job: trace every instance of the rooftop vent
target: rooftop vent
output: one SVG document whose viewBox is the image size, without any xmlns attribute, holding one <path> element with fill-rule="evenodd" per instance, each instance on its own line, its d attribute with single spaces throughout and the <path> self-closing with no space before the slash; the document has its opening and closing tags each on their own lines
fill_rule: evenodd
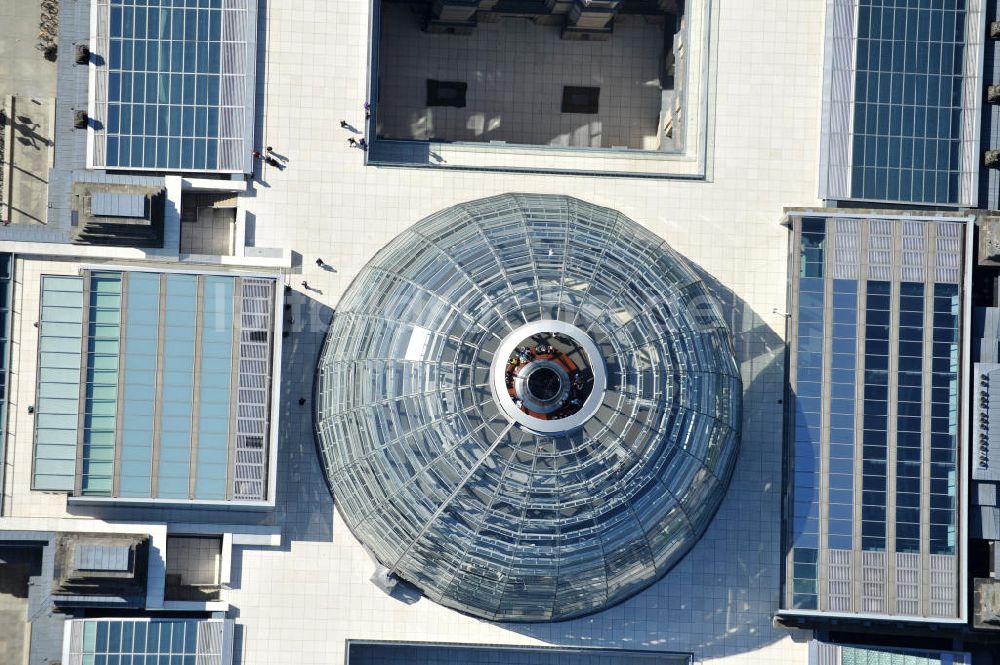
<svg viewBox="0 0 1000 665">
<path fill-rule="evenodd" d="M 91 199 L 91 212 L 92 216 L 105 217 L 143 218 L 147 217 L 146 197 L 142 194 L 130 194 L 103 192 L 93 193 Z"/>
</svg>

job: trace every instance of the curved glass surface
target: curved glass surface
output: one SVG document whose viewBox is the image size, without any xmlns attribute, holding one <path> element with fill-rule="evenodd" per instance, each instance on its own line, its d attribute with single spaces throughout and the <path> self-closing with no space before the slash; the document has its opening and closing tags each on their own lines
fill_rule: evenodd
<svg viewBox="0 0 1000 665">
<path fill-rule="evenodd" d="M 655 581 L 681 559 L 703 533 L 725 493 L 738 450 L 742 388 L 726 326 L 710 292 L 692 267 L 662 240 L 618 212 L 564 196 L 503 195 L 454 206 L 421 221 L 386 245 L 357 276 L 338 306 L 320 359 L 316 418 L 321 456 L 340 512 L 354 534 L 381 564 L 437 602 L 492 621 L 558 621 L 590 613 L 625 599 Z M 500 407 L 494 386 L 512 385 L 500 373 L 517 371 L 507 357 L 493 358 L 508 338 L 520 343 L 519 330 L 573 330 L 568 323 L 595 345 L 606 380 L 594 409 L 568 413 L 565 430 L 538 434 Z M 560 338 L 541 333 L 523 365 L 539 358 L 560 361 Z M 561 378 L 571 397 L 588 377 Z"/>
</svg>

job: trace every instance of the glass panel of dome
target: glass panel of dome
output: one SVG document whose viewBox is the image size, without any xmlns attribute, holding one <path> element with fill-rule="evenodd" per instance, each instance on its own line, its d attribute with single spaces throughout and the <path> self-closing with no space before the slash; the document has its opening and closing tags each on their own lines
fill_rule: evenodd
<svg viewBox="0 0 1000 665">
<path fill-rule="evenodd" d="M 824 254 L 793 253 L 790 332 L 789 447 L 788 491 L 791 495 L 786 534 L 786 570 L 782 607 L 790 611 L 813 610 L 843 615 L 866 614 L 959 620 L 962 614 L 956 570 L 962 565 L 953 547 L 934 555 L 947 530 L 954 537 L 958 519 L 952 505 L 933 515 L 928 496 L 919 489 L 937 476 L 939 489 L 948 492 L 957 472 L 955 456 L 943 461 L 940 469 L 926 463 L 933 450 L 933 394 L 928 415 L 924 386 L 937 384 L 942 407 L 958 410 L 959 391 L 943 388 L 958 375 L 953 366 L 945 376 L 933 371 L 923 358 L 934 353 L 930 337 L 949 341 L 947 352 L 958 347 L 959 317 L 930 326 L 932 293 L 939 289 L 958 298 L 964 218 L 943 216 L 936 220 L 870 216 L 852 220 L 834 216 L 825 220 Z M 932 601 L 915 593 L 910 581 L 932 573 L 941 597 Z M 804 234 L 816 235 L 815 219 L 792 216 L 795 242 Z M 959 420 L 942 411 L 940 430 L 957 431 Z M 934 533 L 934 519 L 949 523 Z M 858 572 L 862 577 L 861 594 L 855 594 Z M 806 272 L 800 262 L 817 263 Z M 815 248 L 815 237 L 802 241 Z M 832 295 L 831 307 L 819 308 Z M 930 415 L 931 429 L 922 425 Z"/>
<path fill-rule="evenodd" d="M 362 272 L 340 302 L 321 360 L 318 432 L 326 470 L 347 523 L 390 572 L 413 583 L 434 600 L 481 617 L 517 621 L 546 620 L 581 615 L 638 591 L 666 572 L 701 535 L 726 489 L 706 471 L 705 462 L 725 482 L 734 465 L 742 393 L 729 340 L 717 307 L 700 307 L 692 318 L 690 302 L 712 301 L 708 289 L 664 242 L 617 213 L 565 197 L 507 195 L 464 204 L 429 218 L 391 242 Z M 630 484 L 624 475 L 634 459 L 656 464 L 662 455 L 673 463 L 634 469 L 660 481 Z M 369 358 L 384 363 L 384 382 L 358 382 L 356 368 L 371 367 Z M 428 331 L 421 353 L 406 361 L 415 325 Z M 610 560 L 597 548 L 582 548 L 573 533 L 604 539 Z M 651 523 L 640 525 L 628 502 L 642 500 Z M 408 307 L 416 283 L 427 306 Z M 614 361 L 641 353 L 649 358 L 640 365 Z M 642 529 L 672 534 L 651 544 Z M 603 479 L 600 486 L 582 485 L 591 474 Z M 692 529 L 681 506 L 697 519 Z M 539 585 L 561 591 L 537 593 Z"/>
</svg>

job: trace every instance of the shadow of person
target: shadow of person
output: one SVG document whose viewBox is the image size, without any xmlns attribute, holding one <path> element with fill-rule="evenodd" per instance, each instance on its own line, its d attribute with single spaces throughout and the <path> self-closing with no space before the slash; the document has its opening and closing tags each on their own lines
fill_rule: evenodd
<svg viewBox="0 0 1000 665">
<path fill-rule="evenodd" d="M 41 143 L 47 147 L 52 145 L 52 141 L 35 131 L 41 126 L 37 123 L 33 123 L 31 119 L 26 116 L 18 116 L 13 128 L 20 134 L 18 141 L 24 145 L 30 145 L 38 149 L 37 143 Z"/>
</svg>

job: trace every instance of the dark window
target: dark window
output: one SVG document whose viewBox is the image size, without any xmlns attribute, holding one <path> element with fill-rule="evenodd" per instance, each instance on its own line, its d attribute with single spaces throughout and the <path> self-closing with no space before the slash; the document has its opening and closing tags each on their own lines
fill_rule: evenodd
<svg viewBox="0 0 1000 665">
<path fill-rule="evenodd" d="M 466 82 L 450 81 L 440 81 L 431 79 L 427 79 L 426 84 L 426 106 L 431 107 L 449 107 L 464 108 L 466 105 L 466 96 L 468 84 Z"/>
<path fill-rule="evenodd" d="M 564 86 L 563 91 L 561 109 L 561 113 L 584 114 L 594 114 L 598 113 L 599 105 L 600 87 L 592 87 Z"/>
</svg>

